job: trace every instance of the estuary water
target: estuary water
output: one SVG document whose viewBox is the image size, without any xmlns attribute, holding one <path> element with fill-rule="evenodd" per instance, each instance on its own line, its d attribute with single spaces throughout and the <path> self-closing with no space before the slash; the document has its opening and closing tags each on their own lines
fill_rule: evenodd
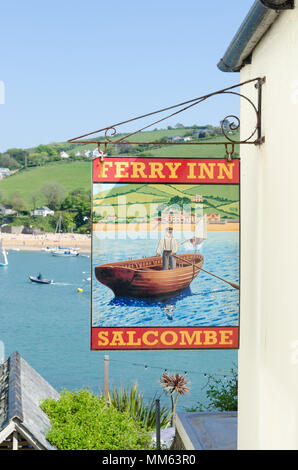
<svg viewBox="0 0 298 470">
<path fill-rule="evenodd" d="M 60 391 L 64 388 L 75 390 L 82 388 L 89 388 L 96 393 L 103 388 L 104 354 L 110 354 L 110 385 L 131 385 L 136 382 L 148 401 L 157 393 L 163 392 L 158 380 L 165 369 L 169 372 L 187 373 L 190 383 L 191 391 L 187 396 L 179 401 L 178 410 L 195 405 L 198 400 L 205 401 L 207 374 L 218 373 L 222 375 L 229 375 L 228 371 L 237 361 L 237 351 L 108 351 L 90 351 L 90 295 L 91 285 L 87 279 L 91 276 L 91 258 L 80 256 L 73 258 L 60 258 L 44 252 L 35 252 L 9 251 L 8 256 L 9 266 L 0 268 L 0 350 L 4 350 L 6 358 L 15 350 L 55 388 Z M 28 275 L 36 275 L 40 272 L 48 279 L 54 279 L 53 285 L 38 285 L 29 281 Z M 210 280 L 210 289 L 227 289 L 221 283 L 212 285 Z M 236 318 L 231 309 L 229 324 L 234 324 Z M 162 394 L 162 401 L 170 406 L 170 399 Z M 77 288 L 84 289 L 81 293 L 77 293 Z M 105 299 L 107 305 L 112 299 Z M 172 318 L 176 321 L 175 311 Z"/>
</svg>

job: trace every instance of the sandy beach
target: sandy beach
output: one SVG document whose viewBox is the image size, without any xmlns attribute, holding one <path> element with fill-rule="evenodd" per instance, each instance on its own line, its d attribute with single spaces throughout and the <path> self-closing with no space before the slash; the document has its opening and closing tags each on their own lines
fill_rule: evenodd
<svg viewBox="0 0 298 470">
<path fill-rule="evenodd" d="M 13 249 L 23 250 L 40 251 L 46 248 L 46 247 L 53 248 L 60 246 L 64 247 L 80 249 L 81 252 L 90 253 L 91 249 L 91 239 L 90 235 L 67 233 L 58 234 L 54 233 L 46 233 L 41 235 L 21 234 L 15 234 L 1 233 L 0 236 L 3 248 L 8 250 Z"/>
</svg>

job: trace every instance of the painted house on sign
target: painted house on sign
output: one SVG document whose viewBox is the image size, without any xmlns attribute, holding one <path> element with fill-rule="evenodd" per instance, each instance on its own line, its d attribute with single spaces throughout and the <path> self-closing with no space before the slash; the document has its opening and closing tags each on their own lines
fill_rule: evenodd
<svg viewBox="0 0 298 470">
<path fill-rule="evenodd" d="M 298 171 L 297 143 L 298 109 L 298 84 L 297 80 L 298 62 L 298 2 L 291 0 L 257 0 L 253 4 L 219 63 L 218 68 L 224 72 L 240 72 L 240 83 L 255 79 L 262 92 L 261 123 L 263 142 L 259 145 L 240 145 L 241 165 L 241 293 L 240 303 L 241 320 L 239 360 L 238 429 L 238 449 L 243 450 L 298 450 L 298 306 L 297 287 L 298 245 L 297 239 L 298 227 L 296 218 L 298 199 L 297 175 Z M 241 99 L 241 120 L 240 141 L 246 140 L 256 126 L 256 117 L 247 99 Z M 247 98 L 255 102 L 255 83 L 243 85 L 240 90 Z"/>
</svg>

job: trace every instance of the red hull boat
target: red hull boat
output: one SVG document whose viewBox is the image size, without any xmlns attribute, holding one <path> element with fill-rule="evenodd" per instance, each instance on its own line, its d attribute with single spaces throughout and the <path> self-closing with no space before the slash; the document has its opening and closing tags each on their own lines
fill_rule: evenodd
<svg viewBox="0 0 298 470">
<path fill-rule="evenodd" d="M 177 264 L 176 269 L 162 270 L 162 258 L 158 256 L 147 258 L 117 262 L 101 265 L 95 267 L 95 275 L 97 280 L 112 290 L 116 296 L 139 297 L 148 297 L 168 294 L 177 292 L 187 288 L 192 281 L 198 274 L 203 263 L 203 255 L 197 253 L 193 254 L 179 254 L 179 260 L 177 257 Z"/>
</svg>

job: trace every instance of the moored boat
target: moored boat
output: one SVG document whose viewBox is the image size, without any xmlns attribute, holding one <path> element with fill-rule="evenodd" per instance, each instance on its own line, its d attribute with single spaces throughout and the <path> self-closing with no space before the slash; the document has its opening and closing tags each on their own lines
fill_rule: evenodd
<svg viewBox="0 0 298 470">
<path fill-rule="evenodd" d="M 4 267 L 8 265 L 8 262 L 6 250 L 2 247 L 2 242 L 0 239 L 0 266 Z"/>
<path fill-rule="evenodd" d="M 77 250 L 70 248 L 63 248 L 59 247 L 58 249 L 54 250 L 51 251 L 52 255 L 55 256 L 70 257 L 74 257 L 79 255 L 79 250 Z"/>
<path fill-rule="evenodd" d="M 97 280 L 112 290 L 116 296 L 137 297 L 149 297 L 178 292 L 187 288 L 199 272 L 204 260 L 202 255 L 197 252 L 192 254 L 181 254 L 177 259 L 176 269 L 168 270 L 162 270 L 162 257 L 157 256 L 146 258 L 117 262 L 101 265 L 95 267 L 95 276 Z"/>
</svg>

